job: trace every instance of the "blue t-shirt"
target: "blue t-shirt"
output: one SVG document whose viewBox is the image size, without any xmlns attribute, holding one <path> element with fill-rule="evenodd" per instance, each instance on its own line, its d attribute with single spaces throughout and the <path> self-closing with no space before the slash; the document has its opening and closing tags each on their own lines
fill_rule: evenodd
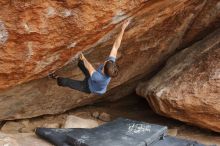
<svg viewBox="0 0 220 146">
<path fill-rule="evenodd" d="M 98 68 L 92 75 L 89 79 L 88 81 L 89 87 L 89 88 L 92 93 L 103 94 L 107 91 L 107 87 L 111 79 L 112 78 L 107 75 L 102 73 L 102 70 L 104 66 L 102 63 Z M 110 60 L 114 62 L 116 61 L 116 58 L 114 57 L 108 57 L 107 61 L 108 60 Z"/>
</svg>

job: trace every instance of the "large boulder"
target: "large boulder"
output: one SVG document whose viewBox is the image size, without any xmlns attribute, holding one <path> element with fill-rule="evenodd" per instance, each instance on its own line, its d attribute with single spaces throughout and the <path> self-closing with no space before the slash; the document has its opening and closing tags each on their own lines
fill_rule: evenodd
<svg viewBox="0 0 220 146">
<path fill-rule="evenodd" d="M 179 53 L 170 59 L 169 60 L 164 68 L 155 76 L 149 81 L 140 84 L 137 88 L 137 93 L 142 96 L 146 98 L 151 106 L 158 114 L 170 117 L 202 127 L 210 129 L 214 131 L 220 132 L 220 65 L 220 29 L 206 38 Z"/>
<path fill-rule="evenodd" d="M 143 77 L 147 77 L 151 72 L 155 70 L 171 55 L 181 46 L 195 39 L 201 32 L 205 35 L 215 28 L 219 27 L 220 0 L 171 0 L 147 1 L 143 0 L 135 1 L 126 0 L 120 1 L 99 1 L 87 0 L 83 1 L 69 0 L 48 0 L 40 1 L 32 0 L 28 1 L 8 0 L 0 0 L 0 90 L 0 120 L 7 119 L 14 119 L 27 118 L 47 114 L 61 113 L 74 107 L 80 106 L 94 102 L 101 98 L 110 97 L 113 99 L 121 97 L 134 91 L 137 81 Z M 120 75 L 115 79 L 113 79 L 109 88 L 111 90 L 104 96 L 88 95 L 66 88 L 58 87 L 55 82 L 44 78 L 49 72 L 59 69 L 58 74 L 77 79 L 82 79 L 82 74 L 76 66 L 77 53 L 84 51 L 89 61 L 96 66 L 103 61 L 109 53 L 116 36 L 120 30 L 121 22 L 126 19 L 132 19 L 129 28 L 126 30 L 122 45 L 119 52 L 118 61 L 120 68 Z M 203 24 L 198 27 L 194 24 Z M 68 62 L 75 59 L 73 63 Z"/>
</svg>

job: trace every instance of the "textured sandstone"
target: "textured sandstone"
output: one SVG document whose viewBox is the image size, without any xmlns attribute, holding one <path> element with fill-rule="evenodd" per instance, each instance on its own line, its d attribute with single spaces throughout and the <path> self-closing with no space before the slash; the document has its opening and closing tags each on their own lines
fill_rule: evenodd
<svg viewBox="0 0 220 146">
<path fill-rule="evenodd" d="M 0 0 L 0 7 L 0 96 L 0 119 L 16 119 L 32 117 L 47 114 L 61 113 L 72 108 L 94 102 L 103 97 L 92 95 L 89 96 L 74 90 L 58 87 L 55 82 L 44 78 L 49 72 L 62 68 L 57 72 L 61 75 L 78 79 L 82 79 L 82 74 L 76 66 L 76 61 L 67 65 L 70 60 L 76 58 L 79 52 L 85 51 L 86 57 L 96 66 L 106 58 L 111 48 L 116 35 L 119 32 L 122 20 L 132 18 L 132 22 L 126 32 L 119 54 L 118 61 L 121 71 L 119 76 L 111 82 L 110 89 L 112 89 L 105 97 L 109 96 L 114 97 L 119 97 L 128 94 L 133 91 L 138 79 L 148 75 L 160 65 L 181 46 L 183 46 L 194 40 L 197 35 L 209 33 L 208 28 L 215 28 L 220 26 L 219 19 L 220 10 L 219 5 L 220 0 L 164 0 L 148 1 L 144 0 L 102 1 L 96 2 L 92 0 L 79 1 L 67 0 L 42 0 L 38 1 Z M 199 28 L 196 24 L 202 24 Z"/>
<path fill-rule="evenodd" d="M 210 129 L 214 131 L 220 132 L 220 64 L 220 29 L 214 33 L 203 40 L 184 50 L 173 57 L 169 60 L 164 68 L 154 77 L 149 81 L 145 83 L 140 84 L 137 89 L 137 93 L 147 99 L 151 106 L 157 113 L 199 126 Z"/>
<path fill-rule="evenodd" d="M 208 32 L 214 31 L 216 29 L 220 27 L 220 12 L 219 14 L 220 6 L 220 0 L 207 0 L 207 2 L 202 10 L 195 19 L 193 25 L 192 23 L 191 29 L 187 32 L 183 41 L 182 44 L 181 48 L 188 45 L 193 44 L 194 42 L 199 40 L 206 36 Z"/>
</svg>

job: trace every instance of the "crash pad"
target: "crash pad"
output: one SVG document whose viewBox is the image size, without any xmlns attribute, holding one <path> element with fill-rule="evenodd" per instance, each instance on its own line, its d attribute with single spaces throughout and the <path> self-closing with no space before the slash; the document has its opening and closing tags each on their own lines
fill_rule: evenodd
<svg viewBox="0 0 220 146">
<path fill-rule="evenodd" d="M 56 146 L 181 146 L 205 146 L 194 141 L 184 140 L 172 137 L 166 135 L 167 127 L 159 125 L 142 122 L 121 118 L 115 120 L 102 125 L 98 127 L 89 129 L 77 128 L 64 129 L 52 128 L 36 128 L 36 134 L 42 138 L 55 145 Z"/>
</svg>

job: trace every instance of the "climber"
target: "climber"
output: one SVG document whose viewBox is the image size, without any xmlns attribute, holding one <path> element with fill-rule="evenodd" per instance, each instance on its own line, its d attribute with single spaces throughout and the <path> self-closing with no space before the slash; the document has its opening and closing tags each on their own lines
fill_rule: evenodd
<svg viewBox="0 0 220 146">
<path fill-rule="evenodd" d="M 79 81 L 67 78 L 60 77 L 58 76 L 54 73 L 49 74 L 49 77 L 57 80 L 57 84 L 60 86 L 67 87 L 84 92 L 89 94 L 90 93 L 104 94 L 106 92 L 108 84 L 109 84 L 111 77 L 115 77 L 118 75 L 119 69 L 117 64 L 116 63 L 116 58 L 117 52 L 120 46 L 123 35 L 125 30 L 129 23 L 128 19 L 123 23 L 121 31 L 116 40 L 114 43 L 113 47 L 108 58 L 104 63 L 99 66 L 97 70 L 95 70 L 93 66 L 90 63 L 84 56 L 81 52 L 80 56 L 78 66 L 84 74 L 85 75 L 85 79 L 81 81 Z"/>
</svg>

